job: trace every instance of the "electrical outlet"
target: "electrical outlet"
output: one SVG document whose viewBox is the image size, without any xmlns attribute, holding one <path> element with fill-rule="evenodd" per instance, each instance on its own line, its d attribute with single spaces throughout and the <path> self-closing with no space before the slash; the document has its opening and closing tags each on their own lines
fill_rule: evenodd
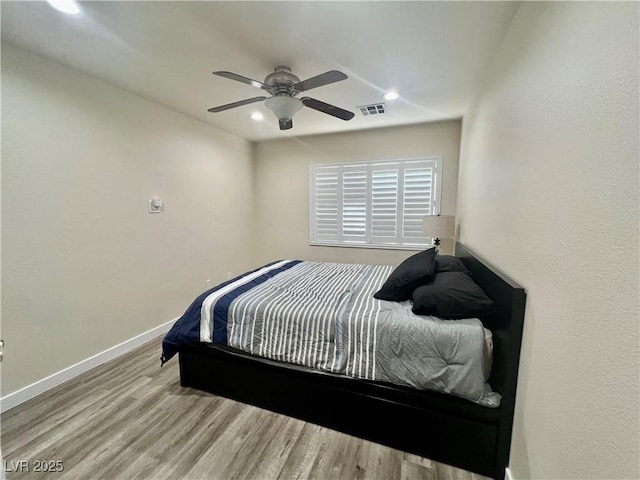
<svg viewBox="0 0 640 480">
<path fill-rule="evenodd" d="M 207 279 L 205 282 L 205 286 L 207 290 L 211 288 L 211 279 Z"/>
<path fill-rule="evenodd" d="M 231 279 L 232 277 L 232 273 L 231 271 L 227 271 L 226 273 L 226 277 L 227 279 Z"/>
</svg>

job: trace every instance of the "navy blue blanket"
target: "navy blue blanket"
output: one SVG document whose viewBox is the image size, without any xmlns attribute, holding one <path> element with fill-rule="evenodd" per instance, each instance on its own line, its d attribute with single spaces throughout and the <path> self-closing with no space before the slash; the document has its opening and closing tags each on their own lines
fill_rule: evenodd
<svg viewBox="0 0 640 480">
<path fill-rule="evenodd" d="M 229 307 L 233 300 L 240 295 L 272 278 L 279 273 L 288 269 L 301 262 L 300 260 L 292 260 L 277 268 L 271 269 L 260 275 L 247 281 L 241 281 L 246 277 L 260 270 L 283 261 L 272 262 L 254 270 L 222 283 L 206 291 L 196 298 L 186 311 L 176 322 L 163 340 L 162 349 L 161 366 L 175 355 L 181 345 L 201 342 L 201 313 L 202 305 L 206 298 L 213 293 L 233 284 L 238 284 L 218 299 L 214 309 L 212 342 L 227 345 L 227 315 Z"/>
</svg>

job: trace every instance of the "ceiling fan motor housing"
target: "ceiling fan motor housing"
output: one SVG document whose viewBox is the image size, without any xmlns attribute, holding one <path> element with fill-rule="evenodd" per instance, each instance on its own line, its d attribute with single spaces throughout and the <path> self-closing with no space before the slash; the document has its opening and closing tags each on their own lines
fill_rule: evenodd
<svg viewBox="0 0 640 480">
<path fill-rule="evenodd" d="M 271 74 L 266 77 L 264 83 L 272 88 L 275 95 L 281 94 L 294 95 L 297 93 L 292 87 L 294 85 L 299 83 L 300 79 L 295 75 L 291 73 L 291 68 L 286 66 L 277 66 Z"/>
</svg>

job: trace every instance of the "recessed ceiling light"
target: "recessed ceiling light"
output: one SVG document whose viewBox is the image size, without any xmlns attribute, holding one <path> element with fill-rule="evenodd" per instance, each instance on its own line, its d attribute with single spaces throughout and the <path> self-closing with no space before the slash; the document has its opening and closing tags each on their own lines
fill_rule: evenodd
<svg viewBox="0 0 640 480">
<path fill-rule="evenodd" d="M 79 6 L 75 0 L 46 0 L 50 5 L 57 10 L 69 14 L 79 14 L 80 10 Z"/>
<path fill-rule="evenodd" d="M 255 111 L 251 113 L 250 117 L 254 120 L 259 121 L 264 119 L 263 114 L 259 111 Z"/>
<path fill-rule="evenodd" d="M 398 98 L 400 96 L 398 92 L 394 90 L 389 90 L 391 91 L 387 91 L 384 95 L 384 98 L 387 100 L 394 100 Z"/>
</svg>

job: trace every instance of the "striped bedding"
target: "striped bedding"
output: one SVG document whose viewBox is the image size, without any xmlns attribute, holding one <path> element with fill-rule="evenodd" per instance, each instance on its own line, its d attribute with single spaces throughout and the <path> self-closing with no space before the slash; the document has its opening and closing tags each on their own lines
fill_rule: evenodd
<svg viewBox="0 0 640 480">
<path fill-rule="evenodd" d="M 488 374 L 484 356 L 485 346 L 484 328 L 478 319 L 446 320 L 412 314 L 410 302 L 388 302 L 375 299 L 373 295 L 381 286 L 394 267 L 287 260 L 272 263 L 215 287 L 197 298 L 164 339 L 162 362 L 168 361 L 183 343 L 200 342 L 222 344 L 261 357 L 351 377 L 386 382 L 453 394 L 487 406 L 499 406 L 500 396 L 492 391 L 485 380 Z"/>
</svg>

